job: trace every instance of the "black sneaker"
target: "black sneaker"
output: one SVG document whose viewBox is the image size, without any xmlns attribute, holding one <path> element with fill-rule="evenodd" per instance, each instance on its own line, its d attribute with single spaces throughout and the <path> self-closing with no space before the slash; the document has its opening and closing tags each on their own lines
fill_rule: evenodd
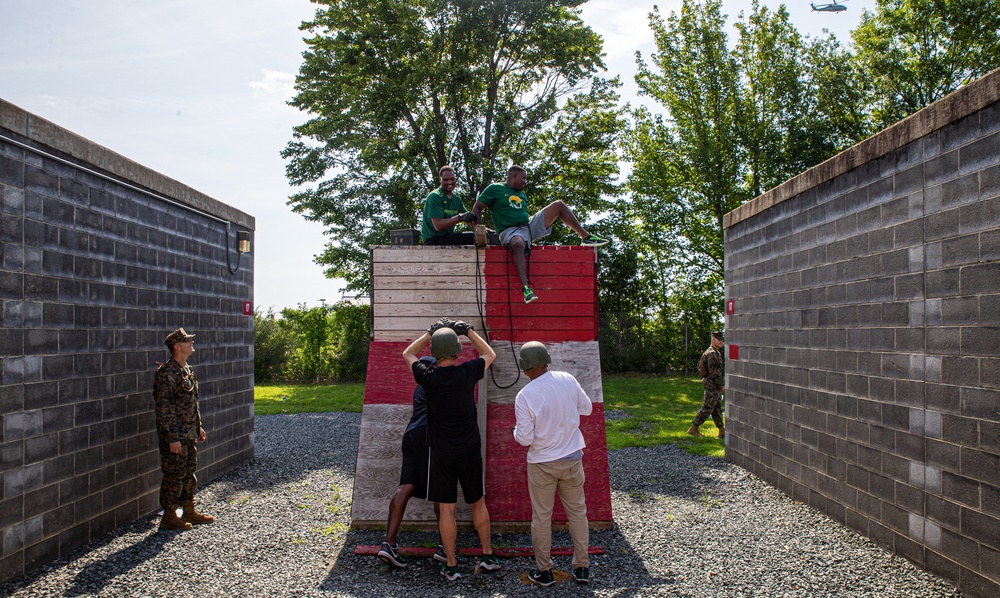
<svg viewBox="0 0 1000 598">
<path fill-rule="evenodd" d="M 439 544 L 436 551 L 433 556 L 433 559 L 444 564 L 447 564 L 447 557 L 445 549 L 443 545 Z M 469 559 L 457 553 L 457 548 L 456 551 L 456 560 L 459 565 L 468 564 Z"/>
<path fill-rule="evenodd" d="M 598 247 L 603 246 L 609 243 L 609 240 L 598 236 L 594 234 L 590 234 L 589 236 L 581 241 L 581 245 L 585 246 Z"/>
<path fill-rule="evenodd" d="M 574 569 L 573 574 L 575 579 L 577 583 L 590 583 L 589 574 L 589 567 L 579 567 Z"/>
<path fill-rule="evenodd" d="M 495 554 L 491 553 L 491 554 L 482 556 L 476 566 L 476 572 L 479 573 L 483 571 L 493 571 L 501 569 L 502 565 L 499 559 Z"/>
<path fill-rule="evenodd" d="M 390 565 L 401 568 L 407 568 L 407 561 L 399 554 L 398 545 L 395 547 L 390 546 L 387 542 L 383 542 L 378 553 L 379 558 Z"/>
<path fill-rule="evenodd" d="M 528 575 L 528 580 L 531 582 L 541 586 L 546 587 L 553 585 L 555 581 L 551 570 L 545 571 L 532 570 Z"/>
<path fill-rule="evenodd" d="M 450 581 L 454 581 L 462 576 L 458 569 L 458 566 L 450 567 L 445 564 L 441 568 L 441 575 Z"/>
</svg>

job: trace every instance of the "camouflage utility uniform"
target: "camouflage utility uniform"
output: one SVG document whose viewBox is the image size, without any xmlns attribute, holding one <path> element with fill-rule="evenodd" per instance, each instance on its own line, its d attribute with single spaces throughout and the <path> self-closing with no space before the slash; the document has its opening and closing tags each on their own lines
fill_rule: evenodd
<svg viewBox="0 0 1000 598">
<path fill-rule="evenodd" d="M 722 355 L 713 347 L 709 347 L 703 354 L 698 365 L 699 372 L 704 374 L 703 380 L 704 388 L 704 401 L 702 406 L 696 414 L 693 420 L 693 427 L 700 426 L 711 416 L 715 425 L 721 430 L 725 427 L 720 407 L 721 397 L 721 392 L 724 387 L 724 368 Z"/>
<path fill-rule="evenodd" d="M 195 473 L 197 466 L 197 450 L 195 446 L 201 425 L 198 403 L 198 384 L 191 366 L 182 366 L 171 358 L 167 363 L 160 365 L 155 375 L 154 390 L 157 429 L 162 472 L 163 476 L 160 492 L 160 504 L 166 510 L 175 510 L 182 504 L 192 501 L 197 487 Z M 181 453 L 171 453 L 169 447 L 172 442 L 181 442 Z"/>
</svg>

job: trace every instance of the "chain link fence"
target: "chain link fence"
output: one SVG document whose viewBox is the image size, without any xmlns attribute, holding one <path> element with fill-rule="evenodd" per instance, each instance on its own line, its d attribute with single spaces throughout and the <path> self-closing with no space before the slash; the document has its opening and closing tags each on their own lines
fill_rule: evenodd
<svg viewBox="0 0 1000 598">
<path fill-rule="evenodd" d="M 309 383 L 364 382 L 367 370 L 369 341 L 368 306 L 332 306 L 328 308 L 314 308 L 328 311 L 320 319 L 322 330 L 317 331 L 315 324 L 307 330 L 300 319 L 276 318 L 272 312 L 264 315 L 255 314 L 254 347 L 254 371 L 256 384 L 283 383 Z"/>
<path fill-rule="evenodd" d="M 707 327 L 699 327 L 680 322 L 663 322 L 628 314 L 601 311 L 599 336 L 602 370 L 603 374 L 618 373 L 693 374 L 700 356 L 710 343 L 711 329 Z"/>
<path fill-rule="evenodd" d="M 255 378 L 257 383 L 273 383 L 364 382 L 367 370 L 369 339 L 367 312 L 356 311 L 348 319 L 351 326 L 342 326 L 322 342 L 305 342 L 302 333 L 287 320 L 266 315 L 255 318 L 255 346 L 254 350 Z M 635 372 L 640 373 L 693 375 L 700 355 L 709 344 L 711 329 L 678 322 L 662 323 L 628 314 L 601 312 L 599 336 L 602 372 L 606 374 Z"/>
</svg>

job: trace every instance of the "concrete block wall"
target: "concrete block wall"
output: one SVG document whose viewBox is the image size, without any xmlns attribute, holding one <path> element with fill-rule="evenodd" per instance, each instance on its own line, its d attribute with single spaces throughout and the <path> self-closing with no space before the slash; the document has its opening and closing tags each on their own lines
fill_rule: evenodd
<svg viewBox="0 0 1000 598">
<path fill-rule="evenodd" d="M 241 256 L 236 274 L 230 273 L 226 251 L 236 266 L 235 229 L 253 230 L 254 219 L 0 99 L 0 550 L 0 581 L 26 573 L 158 508 L 159 464 L 152 389 L 155 361 L 165 361 L 164 335 L 181 325 L 197 337 L 191 362 L 200 380 L 202 420 L 209 438 L 199 451 L 199 478 L 202 484 L 253 458 L 253 320 L 243 314 L 243 301 L 252 301 L 253 254 Z M 228 237 L 225 221 L 233 221 Z"/>
<path fill-rule="evenodd" d="M 789 494 L 955 584 L 967 596 L 1000 596 L 1000 103 L 1000 70 L 745 205 L 725 218 L 726 296 L 734 310 L 727 318 L 727 351 L 739 358 L 727 361 L 727 458 Z"/>
</svg>

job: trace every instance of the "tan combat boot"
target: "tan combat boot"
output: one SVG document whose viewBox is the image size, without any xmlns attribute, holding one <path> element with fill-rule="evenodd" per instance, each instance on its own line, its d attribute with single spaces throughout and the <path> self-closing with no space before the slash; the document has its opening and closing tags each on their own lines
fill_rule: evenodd
<svg viewBox="0 0 1000 598">
<path fill-rule="evenodd" d="M 183 513 L 181 519 L 185 522 L 195 525 L 212 523 L 216 519 L 212 516 L 199 513 L 196 509 L 193 501 L 192 501 L 182 504 Z"/>
<path fill-rule="evenodd" d="M 186 522 L 177 516 L 176 510 L 170 509 L 164 509 L 160 524 L 158 529 L 165 530 L 188 530 L 192 529 L 192 525 Z"/>
<path fill-rule="evenodd" d="M 694 436 L 701 436 L 701 435 L 698 429 L 698 426 L 693 425 L 687 430 L 687 434 Z"/>
</svg>

